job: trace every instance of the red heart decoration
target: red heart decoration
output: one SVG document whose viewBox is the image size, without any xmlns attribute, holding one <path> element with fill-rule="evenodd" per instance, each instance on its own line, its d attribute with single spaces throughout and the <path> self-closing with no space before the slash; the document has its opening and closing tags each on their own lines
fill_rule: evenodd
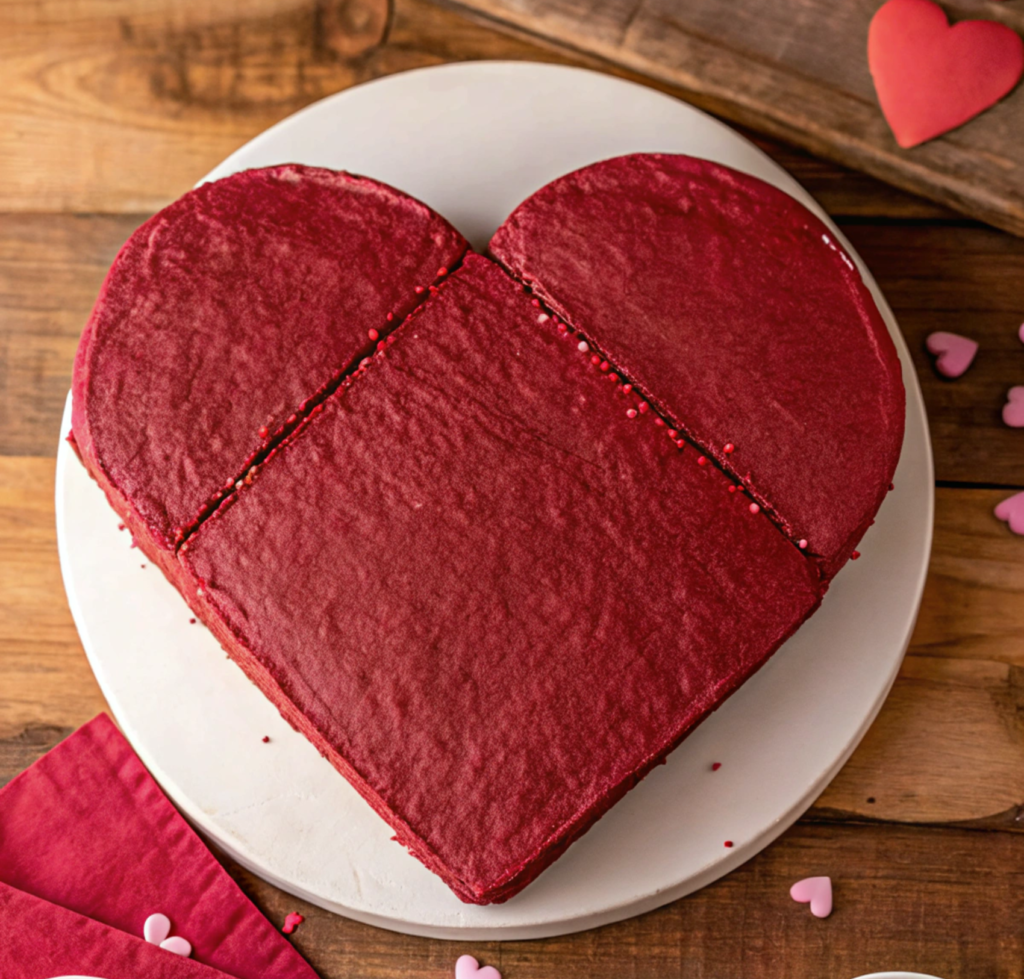
<svg viewBox="0 0 1024 979">
<path fill-rule="evenodd" d="M 992 21 L 963 21 L 951 27 L 943 10 L 930 0 L 888 0 L 871 19 L 868 40 L 868 62 L 882 110 L 900 146 L 907 149 L 954 129 L 995 104 L 1013 89 L 1024 72 L 1024 40 L 1008 27 Z"/>
<path fill-rule="evenodd" d="M 879 508 L 900 452 L 904 409 L 900 366 L 891 339 L 853 263 L 819 220 L 785 194 L 751 177 L 684 156 L 638 155 L 600 163 L 549 184 L 519 207 L 491 242 L 496 262 L 472 253 L 443 219 L 403 194 L 364 178 L 293 166 L 244 173 L 194 191 L 139 229 L 115 261 L 80 346 L 74 377 L 73 441 L 129 528 L 247 674 L 395 829 L 396 837 L 467 902 L 501 902 L 521 890 L 741 684 L 811 613 Z"/>
</svg>

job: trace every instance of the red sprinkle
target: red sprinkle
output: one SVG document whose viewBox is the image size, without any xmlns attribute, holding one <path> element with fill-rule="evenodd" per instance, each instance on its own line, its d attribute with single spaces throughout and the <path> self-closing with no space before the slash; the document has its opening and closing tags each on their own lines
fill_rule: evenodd
<svg viewBox="0 0 1024 979">
<path fill-rule="evenodd" d="M 270 739 L 269 736 L 265 736 L 261 739 L 263 743 L 269 743 Z"/>
<path fill-rule="evenodd" d="M 656 417 L 655 420 L 655 425 L 661 427 L 665 426 L 665 422 L 660 417 Z"/>
<path fill-rule="evenodd" d="M 563 323 L 558 323 L 557 328 L 558 332 L 563 333 L 567 332 L 567 326 Z"/>
<path fill-rule="evenodd" d="M 394 314 L 391 312 L 389 312 L 386 318 L 388 322 L 392 322 L 394 318 Z"/>
<path fill-rule="evenodd" d="M 417 285 L 413 291 L 417 294 L 422 294 L 424 291 L 424 287 Z"/>
<path fill-rule="evenodd" d="M 675 444 L 676 444 L 678 448 L 683 449 L 685 445 L 685 440 L 683 439 L 678 439 Z"/>
<path fill-rule="evenodd" d="M 674 429 L 669 429 L 667 433 L 670 439 L 675 439 L 678 437 L 678 431 Z"/>
<path fill-rule="evenodd" d="M 438 268 L 437 277 L 443 277 L 447 275 L 448 271 L 447 267 L 443 267 Z"/>
<path fill-rule="evenodd" d="M 539 308 L 541 304 L 540 303 L 539 299 L 535 298 L 531 300 L 531 303 L 534 307 Z"/>
<path fill-rule="evenodd" d="M 854 550 L 851 555 L 851 560 L 857 560 L 861 556 L 859 551 L 855 550 Z"/>
<path fill-rule="evenodd" d="M 379 339 L 379 332 L 375 329 L 372 328 L 368 330 L 368 336 L 371 341 L 375 341 Z"/>
<path fill-rule="evenodd" d="M 265 426 L 261 426 L 258 430 L 258 436 L 262 439 L 266 439 L 269 434 L 269 429 Z"/>
<path fill-rule="evenodd" d="M 119 531 L 124 531 L 125 529 L 125 524 L 121 523 L 117 526 Z"/>
<path fill-rule="evenodd" d="M 601 360 L 600 356 L 596 354 L 593 354 L 590 359 L 592 364 L 596 365 L 600 365 Z"/>
<path fill-rule="evenodd" d="M 386 345 L 384 341 L 379 341 L 376 346 L 376 350 L 379 351 L 384 349 Z"/>
<path fill-rule="evenodd" d="M 721 763 L 719 762 L 714 762 L 711 766 L 711 771 L 716 771 L 720 769 L 721 767 Z"/>
<path fill-rule="evenodd" d="M 286 934 L 292 934 L 297 926 L 301 924 L 306 919 L 300 914 L 294 912 L 287 914 L 282 932 Z"/>
<path fill-rule="evenodd" d="M 190 618 L 189 621 L 190 624 L 196 624 L 196 621 L 198 621 L 194 618 Z"/>
<path fill-rule="evenodd" d="M 732 848 L 734 845 L 733 841 L 729 840 L 728 840 L 724 842 L 724 846 L 727 848 Z"/>
<path fill-rule="evenodd" d="M 631 419 L 636 418 L 638 413 L 635 409 L 629 408 L 626 413 L 627 417 Z"/>
<path fill-rule="evenodd" d="M 894 483 L 890 482 L 889 487 L 889 491 L 893 491 L 894 489 Z"/>
<path fill-rule="evenodd" d="M 601 361 L 600 366 L 599 364 L 601 372 L 606 372 L 610 369 L 610 365 L 608 361 Z"/>
<path fill-rule="evenodd" d="M 728 487 L 728 491 L 731 493 L 735 493 L 737 490 L 737 486 L 734 484 L 730 484 Z"/>
<path fill-rule="evenodd" d="M 650 408 L 649 404 L 645 402 L 641 402 L 638 409 L 641 414 L 644 414 L 648 412 Z"/>
<path fill-rule="evenodd" d="M 755 503 L 751 503 L 749 506 L 749 510 L 751 514 L 756 514 L 760 512 L 760 508 L 759 504 Z"/>
<path fill-rule="evenodd" d="M 724 452 L 727 454 L 731 454 L 735 450 L 735 446 L 731 443 L 726 443 L 724 447 Z"/>
<path fill-rule="evenodd" d="M 624 384 L 622 389 L 624 393 L 629 393 L 632 389 L 632 385 L 628 383 Z"/>
<path fill-rule="evenodd" d="M 707 459 L 704 455 L 700 455 L 697 460 L 698 465 L 705 466 L 707 463 Z"/>
</svg>

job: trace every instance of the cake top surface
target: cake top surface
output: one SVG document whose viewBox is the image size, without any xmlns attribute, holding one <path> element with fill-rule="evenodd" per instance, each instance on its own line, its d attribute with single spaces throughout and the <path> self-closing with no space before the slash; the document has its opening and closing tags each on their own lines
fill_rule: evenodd
<svg viewBox="0 0 1024 979">
<path fill-rule="evenodd" d="M 849 556 L 885 494 L 900 453 L 904 420 L 904 395 L 899 360 L 888 331 L 861 276 L 827 227 L 800 203 L 765 182 L 710 162 L 683 156 L 639 154 L 598 163 L 551 182 L 520 205 L 492 238 L 492 255 L 576 327 L 720 463 L 743 480 L 794 541 L 804 540 L 830 577 Z"/>
<path fill-rule="evenodd" d="M 80 449 L 140 514 L 164 547 L 173 546 L 219 492 L 232 485 L 303 403 L 373 346 L 369 330 L 384 334 L 420 300 L 413 287 L 433 283 L 441 267 L 456 264 L 467 245 L 449 223 L 409 196 L 370 179 L 316 168 L 287 165 L 242 173 L 198 187 L 144 223 L 122 248 L 108 275 L 80 345 L 73 376 L 75 439 Z"/>
<path fill-rule="evenodd" d="M 764 661 L 818 603 L 817 569 L 717 467 L 698 463 L 699 450 L 678 446 L 634 392 L 626 392 L 499 269 L 479 256 L 472 256 L 394 336 L 394 342 L 337 392 L 189 542 L 181 557 L 225 622 L 385 805 L 441 859 L 463 896 L 492 899 L 591 808 L 602 809 Z"/>
</svg>

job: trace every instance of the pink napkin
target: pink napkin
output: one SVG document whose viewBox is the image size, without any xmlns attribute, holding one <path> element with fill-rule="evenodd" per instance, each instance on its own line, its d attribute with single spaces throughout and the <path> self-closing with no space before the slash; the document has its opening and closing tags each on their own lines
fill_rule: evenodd
<svg viewBox="0 0 1024 979">
<path fill-rule="evenodd" d="M 17 971 L 7 947 L 21 941 L 12 924 L 34 916 L 59 928 L 59 935 L 84 944 L 69 960 L 87 962 L 94 934 L 107 939 L 122 932 L 117 945 L 140 962 L 154 950 L 160 960 L 181 958 L 142 941 L 144 921 L 155 912 L 169 917 L 172 935 L 184 936 L 192 945 L 192 972 L 167 972 L 166 976 L 213 977 L 216 973 L 198 968 L 198 962 L 238 979 L 317 979 L 314 972 L 270 922 L 259 913 L 167 799 L 109 718 L 100 714 L 0 790 L 0 882 L 5 883 L 4 898 L 16 912 L 10 917 L 0 911 L 0 977 L 38 974 Z M 93 973 L 103 979 L 120 979 L 122 972 L 108 970 Z M 133 976 L 164 975 L 139 966 Z M 94 974 L 76 963 L 67 974 Z"/>
</svg>

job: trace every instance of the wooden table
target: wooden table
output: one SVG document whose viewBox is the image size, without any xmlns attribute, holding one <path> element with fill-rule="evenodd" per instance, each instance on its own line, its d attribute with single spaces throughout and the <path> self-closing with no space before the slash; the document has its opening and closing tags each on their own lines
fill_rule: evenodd
<svg viewBox="0 0 1024 979">
<path fill-rule="evenodd" d="M 935 547 L 924 604 L 908 658 L 880 717 L 851 761 L 803 819 L 774 845 L 729 877 L 664 909 L 589 933 L 544 941 L 464 945 L 402 937 L 353 923 L 305 905 L 229 865 L 249 895 L 277 923 L 296 908 L 307 916 L 293 940 L 325 978 L 450 977 L 456 956 L 468 951 L 501 969 L 505 979 L 696 979 L 843 979 L 885 968 L 916 969 L 952 979 L 1024 977 L 1024 613 L 1024 541 L 992 518 L 993 504 L 1024 484 L 1024 433 L 1002 427 L 998 416 L 1008 386 L 1024 383 L 1024 347 L 1015 335 L 1024 314 L 1024 241 L 963 219 L 876 182 L 768 141 L 761 144 L 813 192 L 853 240 L 889 298 L 914 353 L 930 414 L 938 475 Z M 416 0 L 247 0 L 210 4 L 203 0 L 6 0 L 0 7 L 0 784 L 104 707 L 67 609 L 57 563 L 52 496 L 58 425 L 79 334 L 110 260 L 131 230 L 250 136 L 317 97 L 382 74 L 450 60 L 508 58 L 588 63 Z M 969 373 L 957 383 L 939 380 L 922 348 L 924 335 L 942 328 L 979 338 L 983 349 Z M 823 922 L 787 898 L 792 881 L 823 872 L 834 879 L 836 912 Z"/>
</svg>

